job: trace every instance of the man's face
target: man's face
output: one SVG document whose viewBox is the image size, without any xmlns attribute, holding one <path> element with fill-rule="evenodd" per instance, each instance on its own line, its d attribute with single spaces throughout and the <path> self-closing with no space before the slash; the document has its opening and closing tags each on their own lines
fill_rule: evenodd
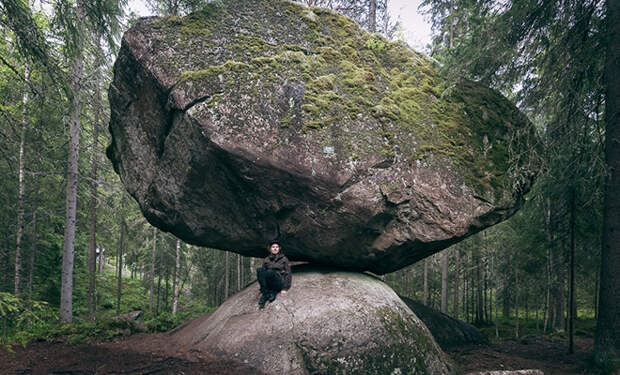
<svg viewBox="0 0 620 375">
<path fill-rule="evenodd" d="M 274 243 L 270 247 L 270 253 L 275 255 L 275 254 L 279 253 L 280 249 L 280 247 L 279 245 Z"/>
</svg>

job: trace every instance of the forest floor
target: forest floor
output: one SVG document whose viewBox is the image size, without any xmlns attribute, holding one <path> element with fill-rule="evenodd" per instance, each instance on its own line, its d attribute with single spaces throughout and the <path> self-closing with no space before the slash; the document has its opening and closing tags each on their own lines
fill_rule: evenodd
<svg viewBox="0 0 620 375">
<path fill-rule="evenodd" d="M 488 370 L 503 370 L 536 369 L 542 370 L 545 375 L 566 375 L 589 374 L 587 370 L 588 362 L 593 346 L 593 338 L 575 337 L 575 354 L 568 354 L 568 342 L 553 342 L 547 341 L 538 336 L 529 336 L 528 338 L 517 341 L 513 340 L 502 341 L 485 346 L 470 346 L 453 348 L 447 352 L 465 373 Z"/>
<path fill-rule="evenodd" d="M 29 343 L 26 348 L 14 345 L 12 353 L 0 348 L 0 374 L 48 374 L 52 375 L 121 374 L 141 375 L 152 374 L 178 374 L 261 375 L 259 371 L 241 363 L 204 353 L 185 353 L 181 356 L 169 356 L 159 349 L 165 346 L 166 334 L 138 334 L 129 337 L 106 342 L 71 344 L 65 342 L 61 339 L 51 342 L 42 341 Z M 547 375 L 561 375 L 586 374 L 585 370 L 593 342 L 592 338 L 576 338 L 576 353 L 572 355 L 567 354 L 567 345 L 563 343 L 555 343 L 535 338 L 521 341 L 505 341 L 485 346 L 472 346 L 455 348 L 447 352 L 465 373 L 474 371 L 520 369 L 540 369 Z"/>
</svg>

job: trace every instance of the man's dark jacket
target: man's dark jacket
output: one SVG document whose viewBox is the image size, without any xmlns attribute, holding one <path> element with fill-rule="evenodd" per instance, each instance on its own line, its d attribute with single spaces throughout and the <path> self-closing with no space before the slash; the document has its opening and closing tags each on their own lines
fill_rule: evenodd
<svg viewBox="0 0 620 375">
<path fill-rule="evenodd" d="M 263 266 L 264 268 L 276 270 L 280 274 L 282 278 L 283 284 L 283 290 L 288 290 L 291 286 L 291 270 L 290 266 L 289 261 L 286 256 L 281 253 L 271 254 L 263 260 Z"/>
</svg>

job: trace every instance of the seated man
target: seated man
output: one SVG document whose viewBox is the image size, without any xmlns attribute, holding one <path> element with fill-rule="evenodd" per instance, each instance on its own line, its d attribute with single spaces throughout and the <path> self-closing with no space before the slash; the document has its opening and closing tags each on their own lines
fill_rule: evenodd
<svg viewBox="0 0 620 375">
<path fill-rule="evenodd" d="M 270 254 L 264 259 L 262 267 L 257 270 L 257 278 L 260 285 L 261 297 L 259 301 L 259 307 L 262 309 L 267 301 L 273 302 L 279 292 L 286 294 L 291 285 L 291 271 L 289 261 L 280 250 L 280 246 L 277 241 L 272 241 L 269 247 Z"/>
</svg>

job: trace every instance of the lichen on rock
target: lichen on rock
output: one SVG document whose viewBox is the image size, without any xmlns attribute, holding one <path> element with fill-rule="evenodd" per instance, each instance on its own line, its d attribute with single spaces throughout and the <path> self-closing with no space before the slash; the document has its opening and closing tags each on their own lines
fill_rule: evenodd
<svg viewBox="0 0 620 375">
<path fill-rule="evenodd" d="M 452 82 L 438 74 L 428 59 L 404 45 L 364 31 L 346 17 L 325 9 L 309 8 L 290 1 L 213 1 L 203 10 L 183 18 L 173 17 L 140 19 L 124 36 L 110 91 L 112 144 L 107 152 L 128 189 L 151 222 L 191 243 L 260 256 L 268 239 L 279 236 L 290 258 L 382 273 L 401 268 L 512 215 L 532 183 L 536 162 L 529 151 L 537 141 L 533 126 L 507 99 L 482 85 L 464 80 Z"/>
</svg>

